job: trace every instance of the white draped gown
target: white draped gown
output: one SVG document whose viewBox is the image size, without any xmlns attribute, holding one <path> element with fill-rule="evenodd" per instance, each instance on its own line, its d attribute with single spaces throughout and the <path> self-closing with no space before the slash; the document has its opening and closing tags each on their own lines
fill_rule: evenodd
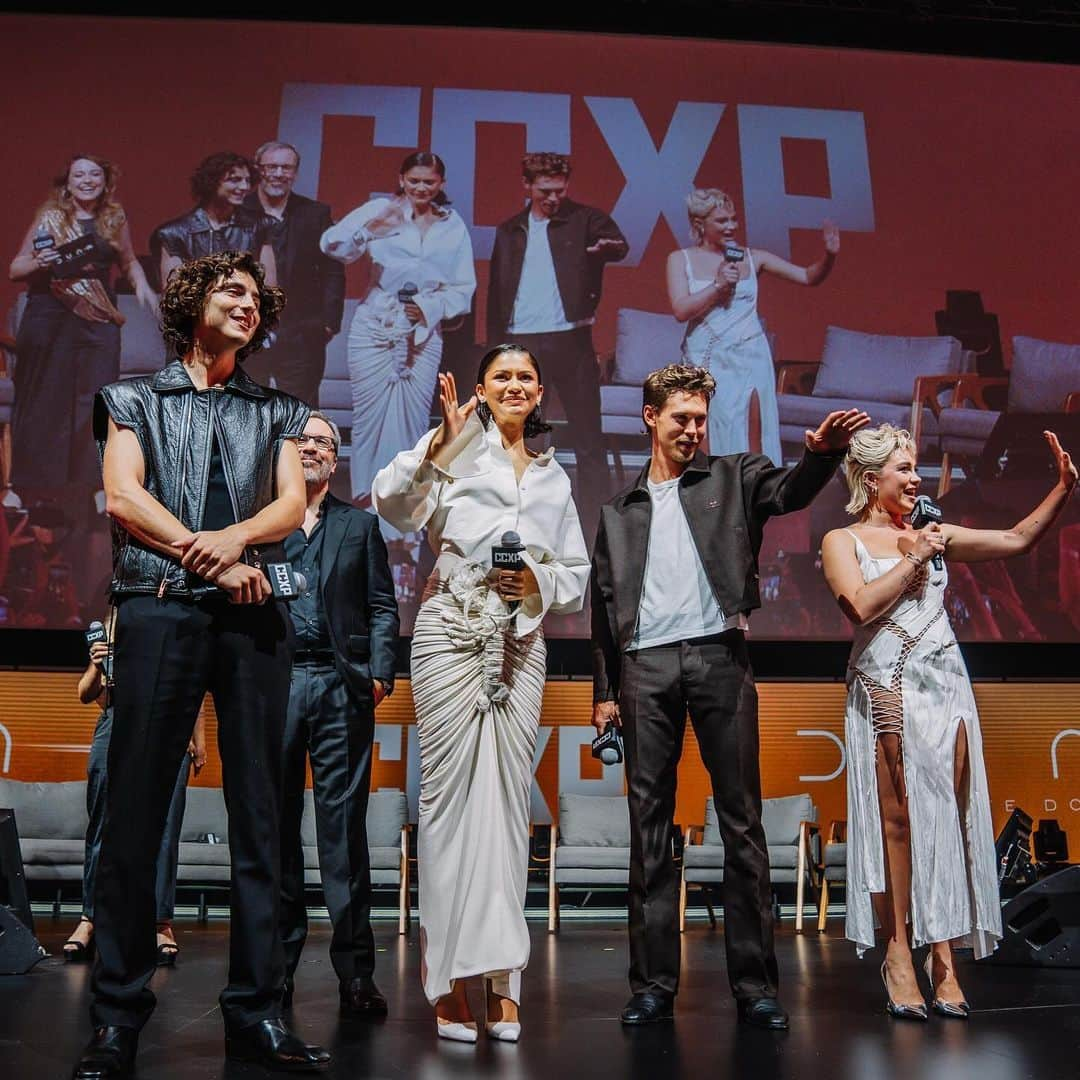
<svg viewBox="0 0 1080 1080">
<path fill-rule="evenodd" d="M 443 207 L 424 235 L 413 220 L 411 205 L 405 205 L 405 219 L 397 230 L 387 237 L 369 238 L 364 227 L 390 205 L 388 198 L 375 198 L 351 212 L 324 233 L 319 244 L 324 254 L 347 264 L 366 258 L 371 260 L 367 286 L 348 331 L 348 362 L 352 402 L 350 474 L 353 499 L 368 495 L 375 472 L 401 450 L 413 446 L 429 424 L 432 401 L 443 348 L 442 321 L 468 313 L 476 285 L 471 241 L 463 219 L 452 209 Z M 412 325 L 397 294 L 408 283 L 418 288 L 414 301 L 424 314 L 424 322 Z"/>
<path fill-rule="evenodd" d="M 909 813 L 912 870 L 910 915 L 912 946 L 948 941 L 972 948 L 977 959 L 992 952 L 1002 935 L 993 830 L 979 719 L 970 681 L 944 605 L 948 569 L 934 570 L 931 566 L 888 612 L 856 630 L 847 673 L 846 737 L 848 785 L 846 934 L 861 954 L 876 944 L 872 894 L 885 892 L 885 864 L 877 783 L 875 726 L 889 726 L 890 707 L 899 699 L 902 706 L 901 747 Z M 965 817 L 961 817 L 954 790 L 955 747 L 960 724 L 966 727 L 970 776 Z M 865 582 L 873 581 L 895 565 L 897 557 L 873 558 L 857 535 L 849 530 Z"/>
<path fill-rule="evenodd" d="M 531 944 L 525 919 L 532 765 L 546 672 L 546 649 L 540 625 L 546 612 L 571 612 L 581 608 L 591 568 L 568 478 L 549 450 L 532 460 L 519 482 L 496 427 L 486 431 L 474 415 L 449 450 L 452 458 L 444 471 L 424 459 L 432 432 L 377 473 L 371 494 L 379 515 L 403 533 L 424 529 L 438 557 L 415 622 L 412 645 L 412 681 L 421 763 L 418 834 L 419 900 L 423 988 L 431 1004 L 449 992 L 454 980 L 479 975 L 493 978 L 496 992 L 518 1002 Z M 508 529 L 519 533 L 540 591 L 513 612 L 486 583 L 493 547 Z"/>
<path fill-rule="evenodd" d="M 747 247 L 746 252 L 750 273 L 738 281 L 734 296 L 728 306 L 714 306 L 704 315 L 689 322 L 682 346 L 683 362 L 706 368 L 716 380 L 716 391 L 709 410 L 708 427 L 709 453 L 717 456 L 749 451 L 749 415 L 752 396 L 757 394 L 761 420 L 761 451 L 777 466 L 783 465 L 776 391 L 776 376 L 769 344 L 757 312 L 758 281 L 751 251 Z M 702 279 L 694 276 L 688 252 L 683 249 L 688 288 L 692 294 L 713 283 L 713 278 Z"/>
</svg>

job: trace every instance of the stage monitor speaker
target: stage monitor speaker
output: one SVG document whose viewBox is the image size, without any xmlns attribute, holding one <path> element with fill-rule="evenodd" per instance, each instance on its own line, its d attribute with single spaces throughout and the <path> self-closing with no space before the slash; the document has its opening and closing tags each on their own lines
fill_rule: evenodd
<svg viewBox="0 0 1080 1080">
<path fill-rule="evenodd" d="M 0 976 L 26 973 L 40 960 L 46 956 L 47 952 L 39 943 L 33 934 L 9 907 L 0 905 Z"/>
<path fill-rule="evenodd" d="M 1053 874 L 1026 889 L 1007 903 L 1002 912 L 1004 938 L 992 957 L 992 962 L 1007 965 L 1072 968 L 1080 968 L 1080 865 L 1074 865 Z"/>
<path fill-rule="evenodd" d="M 33 920 L 27 892 L 14 809 L 0 809 L 0 905 L 10 908 L 29 931 L 33 932 Z"/>
</svg>

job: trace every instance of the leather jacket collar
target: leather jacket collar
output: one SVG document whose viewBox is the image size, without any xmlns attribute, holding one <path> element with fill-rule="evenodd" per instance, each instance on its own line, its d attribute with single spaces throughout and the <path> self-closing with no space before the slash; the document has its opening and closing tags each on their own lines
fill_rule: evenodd
<svg viewBox="0 0 1080 1080">
<path fill-rule="evenodd" d="M 182 360 L 174 359 L 152 377 L 151 387 L 155 392 L 186 391 L 196 389 Z M 237 363 L 232 374 L 223 385 L 223 390 L 241 394 L 259 400 L 265 400 L 268 396 L 266 389 L 253 381 L 243 369 L 241 361 Z"/>
</svg>

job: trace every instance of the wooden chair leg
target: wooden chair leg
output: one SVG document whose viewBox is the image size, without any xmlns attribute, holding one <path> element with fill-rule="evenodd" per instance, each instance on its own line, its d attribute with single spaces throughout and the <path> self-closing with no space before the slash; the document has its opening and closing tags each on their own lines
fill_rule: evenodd
<svg viewBox="0 0 1080 1080">
<path fill-rule="evenodd" d="M 554 854 L 553 850 L 549 870 L 549 890 L 548 933 L 555 933 L 558 928 L 558 911 L 559 905 L 558 888 L 555 876 Z"/>
<path fill-rule="evenodd" d="M 825 931 L 828 912 L 829 892 L 829 883 L 823 874 L 821 886 L 818 915 L 818 932 L 821 933 Z"/>
<path fill-rule="evenodd" d="M 952 470 L 951 461 L 951 456 L 949 452 L 945 452 L 942 456 L 941 465 L 941 471 L 937 493 L 937 497 L 940 498 L 948 492 L 951 486 L 951 474 Z"/>
<path fill-rule="evenodd" d="M 687 885 L 685 875 L 685 867 L 683 869 L 680 879 L 679 908 L 679 932 L 684 934 L 686 925 L 687 889 Z"/>
<path fill-rule="evenodd" d="M 408 932 L 410 905 L 407 847 L 407 827 L 402 830 L 401 849 L 399 868 L 399 924 L 398 929 L 399 935 L 404 935 Z"/>
<path fill-rule="evenodd" d="M 803 928 L 803 907 L 805 896 L 806 859 L 805 842 L 799 844 L 797 856 L 796 910 L 795 921 L 795 933 L 801 933 Z"/>
</svg>

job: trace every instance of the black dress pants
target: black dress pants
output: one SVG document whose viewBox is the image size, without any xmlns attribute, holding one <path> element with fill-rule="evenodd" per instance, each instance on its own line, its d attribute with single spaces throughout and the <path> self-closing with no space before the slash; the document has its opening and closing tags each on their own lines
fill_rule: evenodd
<svg viewBox="0 0 1080 1080">
<path fill-rule="evenodd" d="M 307 935 L 307 916 L 304 893 L 304 861 L 301 836 L 307 757 L 311 761 L 319 866 L 324 895 L 333 928 L 330 950 L 331 962 L 340 981 L 373 978 L 375 949 L 371 923 L 371 877 L 366 825 L 374 730 L 374 698 L 360 699 L 351 693 L 332 661 L 306 661 L 298 657 L 292 672 L 284 748 L 285 773 L 282 824 L 282 895 L 280 922 L 287 974 L 295 973 Z"/>
<path fill-rule="evenodd" d="M 228 984 L 219 999 L 227 1029 L 236 1029 L 280 1016 L 285 964 L 278 929 L 280 877 L 279 840 L 282 745 L 293 644 L 292 623 L 280 605 L 233 605 L 222 599 L 193 603 L 131 595 L 118 603 L 114 663 L 113 727 L 109 749 L 106 811 L 95 893 L 97 960 L 93 975 L 91 1013 L 93 1024 L 141 1028 L 156 1002 L 148 985 L 155 968 L 155 866 L 176 777 L 204 696 L 209 690 L 216 706 L 231 865 L 231 922 Z"/>
<path fill-rule="evenodd" d="M 725 944 L 729 982 L 736 998 L 776 996 L 778 977 L 774 946 L 768 854 L 761 819 L 757 694 L 742 631 L 628 652 L 623 658 L 620 709 L 625 744 L 631 835 L 629 911 L 630 982 L 633 992 L 677 993 L 679 979 L 678 880 L 671 852 L 677 769 L 688 711 L 705 765 L 710 775 L 725 854 L 723 891 Z"/>
</svg>

